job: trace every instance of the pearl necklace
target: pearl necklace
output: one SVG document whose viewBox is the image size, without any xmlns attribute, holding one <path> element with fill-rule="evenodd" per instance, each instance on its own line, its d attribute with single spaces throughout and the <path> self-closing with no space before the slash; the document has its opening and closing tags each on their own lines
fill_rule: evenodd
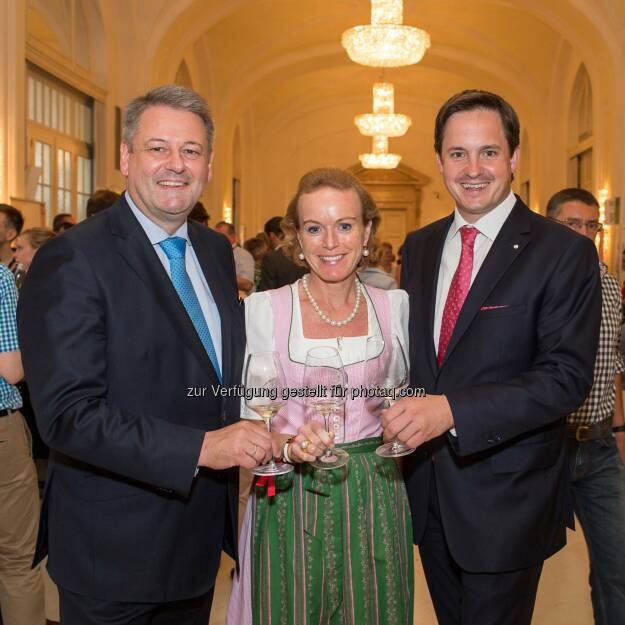
<svg viewBox="0 0 625 625">
<path fill-rule="evenodd" d="M 312 307 L 321 319 L 324 322 L 334 327 L 341 327 L 347 325 L 354 319 L 358 312 L 362 295 L 362 291 L 360 283 L 357 277 L 354 278 L 356 293 L 354 308 L 348 317 L 341 321 L 336 321 L 329 318 L 322 310 L 310 292 L 308 282 L 309 274 L 305 274 L 302 279 L 302 284 L 304 292 Z"/>
</svg>

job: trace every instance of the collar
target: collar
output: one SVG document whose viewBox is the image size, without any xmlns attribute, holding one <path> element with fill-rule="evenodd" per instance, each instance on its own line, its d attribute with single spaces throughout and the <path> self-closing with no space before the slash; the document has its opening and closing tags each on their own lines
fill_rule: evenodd
<svg viewBox="0 0 625 625">
<path fill-rule="evenodd" d="M 142 212 L 138 208 L 132 199 L 128 191 L 125 191 L 125 198 L 132 212 L 145 232 L 152 245 L 157 245 L 164 240 L 174 236 L 186 239 L 188 245 L 192 245 L 188 235 L 187 222 L 186 220 L 175 233 L 171 235 L 165 231 Z"/>
<path fill-rule="evenodd" d="M 476 223 L 469 223 L 463 218 L 457 208 L 455 208 L 453 221 L 450 228 L 448 239 L 453 238 L 461 227 L 466 226 L 478 228 L 480 233 L 493 242 L 514 207 L 516 200 L 514 193 L 510 191 L 509 195 L 497 206 L 482 217 Z"/>
</svg>

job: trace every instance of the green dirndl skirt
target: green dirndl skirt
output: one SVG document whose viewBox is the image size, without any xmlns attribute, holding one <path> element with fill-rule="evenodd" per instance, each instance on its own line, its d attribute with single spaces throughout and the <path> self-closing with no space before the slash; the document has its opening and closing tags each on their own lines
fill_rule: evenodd
<svg viewBox="0 0 625 625">
<path fill-rule="evenodd" d="M 296 466 L 294 473 L 276 477 L 276 495 L 270 498 L 265 489 L 256 488 L 256 502 L 252 533 L 252 609 L 254 625 L 410 625 L 413 620 L 413 552 L 411 517 L 402 475 L 396 460 L 378 457 L 374 452 L 382 440 L 377 437 L 340 445 L 351 455 L 348 464 L 338 469 L 320 470 L 306 464 Z"/>
</svg>

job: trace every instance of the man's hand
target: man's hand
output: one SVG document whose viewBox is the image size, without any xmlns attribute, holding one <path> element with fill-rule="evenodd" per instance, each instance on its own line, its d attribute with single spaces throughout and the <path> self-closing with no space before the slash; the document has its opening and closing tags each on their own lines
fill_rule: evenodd
<svg viewBox="0 0 625 625">
<path fill-rule="evenodd" d="M 246 420 L 242 420 L 237 423 L 220 429 L 205 433 L 204 439 L 198 462 L 198 466 L 206 467 L 218 470 L 226 469 L 235 466 L 251 469 L 268 461 L 271 456 L 272 440 L 265 427 L 264 422 Z"/>
<path fill-rule="evenodd" d="M 442 435 L 454 427 L 453 416 L 447 398 L 443 395 L 430 395 L 422 398 L 403 398 L 388 409 L 382 412 L 381 421 L 384 428 L 384 441 L 391 441 L 395 439 L 411 448 L 415 448 L 427 441 Z"/>
</svg>

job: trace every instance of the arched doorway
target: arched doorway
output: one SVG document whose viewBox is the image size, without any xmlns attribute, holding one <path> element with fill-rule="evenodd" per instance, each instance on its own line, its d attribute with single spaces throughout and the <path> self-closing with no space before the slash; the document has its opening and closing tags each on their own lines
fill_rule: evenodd
<svg viewBox="0 0 625 625">
<path fill-rule="evenodd" d="M 375 201 L 382 215 L 382 221 L 378 233 L 380 240 L 387 241 L 392 244 L 395 251 L 403 244 L 406 234 L 420 226 L 422 188 L 430 182 L 430 178 L 408 166 L 401 164 L 393 170 L 375 169 L 365 169 L 360 164 L 352 166 L 350 170 L 365 186 Z"/>
</svg>

